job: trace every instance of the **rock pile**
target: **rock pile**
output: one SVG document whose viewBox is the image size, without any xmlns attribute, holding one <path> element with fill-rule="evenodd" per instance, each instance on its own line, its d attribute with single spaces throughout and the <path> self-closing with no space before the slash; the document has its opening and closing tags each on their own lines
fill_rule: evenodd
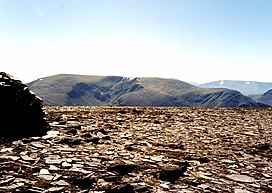
<svg viewBox="0 0 272 193">
<path fill-rule="evenodd" d="M 45 119 L 45 113 L 42 107 L 42 100 L 38 97 L 31 91 L 27 87 L 27 86 L 20 81 L 13 78 L 4 72 L 0 72 L 0 105 L 1 109 L 0 114 L 0 138 L 21 138 L 29 136 L 37 136 L 45 134 L 47 130 L 48 125 Z"/>
</svg>

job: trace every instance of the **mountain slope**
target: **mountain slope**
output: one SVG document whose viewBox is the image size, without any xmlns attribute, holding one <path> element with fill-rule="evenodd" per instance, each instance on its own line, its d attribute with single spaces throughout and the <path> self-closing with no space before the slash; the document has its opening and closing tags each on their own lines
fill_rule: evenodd
<svg viewBox="0 0 272 193">
<path fill-rule="evenodd" d="M 264 106 L 261 104 L 256 102 L 250 98 L 243 95 L 237 91 L 222 88 L 218 89 L 202 88 L 174 79 L 150 78 L 130 78 L 115 76 L 95 76 L 79 75 L 59 74 L 61 75 L 50 76 L 35 81 L 28 84 L 29 88 L 35 92 L 39 96 L 43 98 L 45 105 L 107 105 L 130 106 L 184 106 L 207 107 L 253 107 Z"/>
<path fill-rule="evenodd" d="M 251 81 L 239 81 L 223 80 L 219 80 L 221 81 L 216 81 L 208 83 L 202 84 L 199 86 L 206 88 L 226 88 L 236 90 L 247 96 L 250 95 L 258 94 L 262 94 L 270 89 L 272 89 L 272 83 L 261 82 Z"/>
<path fill-rule="evenodd" d="M 30 89 L 34 91 L 37 95 L 43 97 L 45 105 L 99 105 L 108 104 L 107 95 L 103 96 L 105 92 L 122 80 L 122 77 L 114 76 L 96 76 L 80 75 L 64 74 L 60 74 L 39 79 L 28 84 L 27 84 Z"/>
<path fill-rule="evenodd" d="M 251 96 L 251 98 L 252 98 L 256 101 L 267 105 L 272 106 L 272 89 L 270 89 L 270 90 L 266 92 L 262 95 Z"/>
</svg>

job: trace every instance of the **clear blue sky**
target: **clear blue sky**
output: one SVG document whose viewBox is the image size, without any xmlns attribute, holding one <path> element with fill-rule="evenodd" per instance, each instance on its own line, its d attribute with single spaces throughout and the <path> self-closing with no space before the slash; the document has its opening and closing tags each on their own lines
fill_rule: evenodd
<svg viewBox="0 0 272 193">
<path fill-rule="evenodd" d="M 267 0 L 0 0 L 0 70 L 14 75 L 26 82 L 45 76 L 63 73 L 98 75 L 115 75 L 136 77 L 151 76 L 180 79 L 184 81 L 202 83 L 220 79 L 239 80 L 250 80 L 272 82 L 272 0 Z"/>
</svg>

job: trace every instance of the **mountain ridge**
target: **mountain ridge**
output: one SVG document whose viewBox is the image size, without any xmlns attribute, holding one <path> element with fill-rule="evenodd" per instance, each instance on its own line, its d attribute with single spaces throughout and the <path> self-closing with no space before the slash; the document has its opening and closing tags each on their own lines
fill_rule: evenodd
<svg viewBox="0 0 272 193">
<path fill-rule="evenodd" d="M 217 81 L 213 81 L 208 83 L 200 84 L 199 85 L 200 87 L 209 88 L 226 88 L 236 90 L 247 96 L 252 95 L 258 95 L 263 94 L 269 90 L 272 89 L 272 83 L 268 82 L 249 81 L 235 80 L 219 80 Z"/>
<path fill-rule="evenodd" d="M 266 105 L 257 102 L 237 91 L 223 88 L 201 88 L 179 80 L 173 79 L 168 79 L 153 77 L 132 78 L 117 76 L 98 76 L 86 75 L 64 74 L 60 74 L 42 78 L 27 84 L 36 94 L 44 99 L 45 105 L 54 105 L 91 106 L 111 105 L 122 106 L 178 106 L 187 107 L 191 106 L 198 107 L 262 107 Z"/>
</svg>

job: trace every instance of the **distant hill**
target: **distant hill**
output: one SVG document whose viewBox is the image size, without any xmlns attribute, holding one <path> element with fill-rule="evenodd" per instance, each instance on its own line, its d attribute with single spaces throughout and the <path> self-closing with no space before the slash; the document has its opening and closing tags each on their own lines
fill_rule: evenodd
<svg viewBox="0 0 272 193">
<path fill-rule="evenodd" d="M 249 95 L 262 94 L 271 89 L 272 89 L 272 83 L 261 82 L 251 81 L 241 81 L 223 80 L 219 80 L 221 81 L 216 81 L 199 85 L 200 86 L 206 88 L 226 88 L 236 90 L 247 96 Z"/>
<path fill-rule="evenodd" d="M 41 78 L 26 85 L 34 92 L 44 100 L 45 105 L 106 105 L 129 106 L 179 106 L 210 107 L 259 107 L 264 105 L 256 102 L 250 98 L 241 94 L 240 92 L 233 90 L 221 88 L 201 88 L 176 79 L 148 78 L 150 77 L 140 78 L 131 78 L 116 76 L 97 76 L 81 75 L 62 74 L 58 75 Z"/>
<path fill-rule="evenodd" d="M 250 96 L 251 98 L 258 102 L 269 105 L 270 106 L 272 106 L 272 89 L 270 89 L 270 90 L 266 92 L 262 95 L 254 95 Z"/>
</svg>

